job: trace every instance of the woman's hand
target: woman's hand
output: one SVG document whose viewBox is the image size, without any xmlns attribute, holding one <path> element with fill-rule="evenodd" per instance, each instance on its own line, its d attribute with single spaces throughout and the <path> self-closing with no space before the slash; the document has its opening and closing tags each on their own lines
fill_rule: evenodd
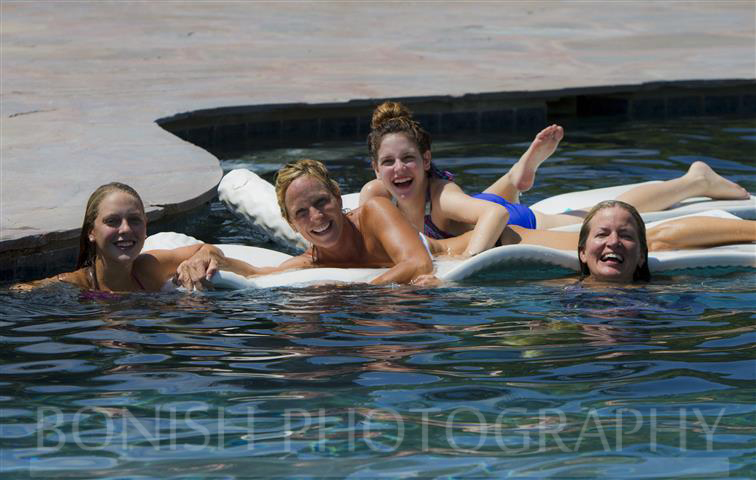
<svg viewBox="0 0 756 480">
<path fill-rule="evenodd" d="M 173 278 L 173 283 L 189 290 L 204 290 L 212 287 L 210 280 L 214 274 L 218 271 L 223 255 L 218 249 L 206 244 L 192 256 L 186 260 L 180 263 Z"/>
<path fill-rule="evenodd" d="M 411 285 L 419 286 L 424 287 L 433 287 L 442 285 L 445 282 L 432 274 L 423 274 L 416 277 L 411 283 Z"/>
</svg>

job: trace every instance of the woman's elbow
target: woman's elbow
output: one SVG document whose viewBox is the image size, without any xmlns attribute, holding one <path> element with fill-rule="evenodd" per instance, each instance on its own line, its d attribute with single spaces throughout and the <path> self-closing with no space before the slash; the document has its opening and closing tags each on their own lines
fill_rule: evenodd
<svg viewBox="0 0 756 480">
<path fill-rule="evenodd" d="M 420 259 L 417 271 L 421 274 L 433 273 L 433 264 L 432 260 L 429 255 L 425 255 L 422 259 Z"/>
<path fill-rule="evenodd" d="M 417 278 L 421 276 L 426 275 L 433 273 L 433 264 L 431 258 L 427 255 L 422 256 L 424 257 L 414 258 L 408 263 L 408 272 L 412 272 L 407 281 L 414 282 Z"/>
<path fill-rule="evenodd" d="M 509 212 L 506 208 L 501 205 L 489 202 L 489 204 L 486 208 L 485 217 L 489 220 L 500 225 L 502 229 L 506 226 L 509 220 Z"/>
</svg>

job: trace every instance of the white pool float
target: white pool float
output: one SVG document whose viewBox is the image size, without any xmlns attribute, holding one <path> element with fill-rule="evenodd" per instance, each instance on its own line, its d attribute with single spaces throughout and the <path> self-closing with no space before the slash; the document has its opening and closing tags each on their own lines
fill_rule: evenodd
<svg viewBox="0 0 756 480">
<path fill-rule="evenodd" d="M 560 267 L 575 271 L 580 270 L 576 252 L 531 245 L 509 245 L 494 248 L 466 260 L 437 259 L 434 263 L 436 276 L 446 281 L 474 280 L 477 275 L 499 271 L 503 269 L 534 270 L 544 267 Z M 313 269 L 294 270 L 248 278 L 229 272 L 219 272 L 211 281 L 218 288 L 236 289 L 293 286 L 303 286 L 332 283 L 367 283 L 387 269 L 361 268 L 311 268 Z M 649 267 L 652 272 L 712 267 L 747 267 L 756 268 L 756 244 L 740 244 L 697 250 L 684 250 L 649 253 Z M 235 245 L 217 245 L 227 256 L 243 260 L 255 266 L 275 266 L 292 257 L 288 254 L 258 247 Z M 198 243 L 197 239 L 186 235 L 170 232 L 164 232 L 149 236 L 142 251 L 177 247 Z M 714 210 L 694 214 L 731 218 L 738 217 L 720 210 Z M 651 226 L 665 222 L 660 221 L 647 224 Z"/>
<path fill-rule="evenodd" d="M 254 173 L 246 169 L 235 169 L 226 174 L 221 181 L 218 188 L 219 197 L 225 204 L 229 210 L 266 234 L 271 241 L 287 248 L 306 248 L 306 241 L 288 225 L 281 215 L 277 202 L 274 186 Z M 722 210 L 736 215 L 741 218 L 756 219 L 756 198 L 752 195 L 750 199 L 725 201 L 714 200 L 704 197 L 691 198 L 664 211 L 644 213 L 642 217 L 647 222 L 710 210 Z M 574 192 L 547 198 L 531 206 L 535 210 L 545 213 L 563 213 L 567 211 L 591 206 L 603 200 L 613 199 L 622 193 L 642 183 L 637 183 L 613 187 Z M 343 208 L 356 209 L 359 202 L 359 193 L 342 195 Z M 576 232 L 580 227 L 580 223 L 556 229 Z"/>
</svg>

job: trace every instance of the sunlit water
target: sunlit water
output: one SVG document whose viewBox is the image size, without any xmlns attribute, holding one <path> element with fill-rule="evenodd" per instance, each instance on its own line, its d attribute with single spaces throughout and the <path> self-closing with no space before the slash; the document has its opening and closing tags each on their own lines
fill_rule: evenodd
<svg viewBox="0 0 756 480">
<path fill-rule="evenodd" d="M 708 269 L 661 277 L 643 287 L 591 290 L 560 270 L 515 272 L 437 289 L 353 286 L 196 293 L 137 294 L 92 299 L 71 288 L 59 286 L 28 294 L 0 292 L 2 355 L 0 367 L 0 470 L 5 478 L 155 478 L 346 477 L 355 478 L 606 477 L 623 478 L 689 476 L 748 478 L 754 476 L 754 314 L 756 273 L 747 269 Z M 708 119 L 698 121 L 571 130 L 559 152 L 541 168 L 536 188 L 522 200 L 528 203 L 566 191 L 677 176 L 699 159 L 754 191 L 754 121 Z M 454 171 L 469 192 L 481 190 L 514 162 L 528 144 L 493 139 L 486 144 L 439 140 L 433 148 L 438 165 Z M 224 161 L 224 168 L 251 167 L 268 178 L 281 163 L 304 155 L 327 160 L 347 191 L 354 191 L 371 176 L 362 145 L 325 145 L 307 149 L 278 149 Z M 216 203 L 175 227 L 212 242 L 253 243 L 262 239 Z"/>
</svg>

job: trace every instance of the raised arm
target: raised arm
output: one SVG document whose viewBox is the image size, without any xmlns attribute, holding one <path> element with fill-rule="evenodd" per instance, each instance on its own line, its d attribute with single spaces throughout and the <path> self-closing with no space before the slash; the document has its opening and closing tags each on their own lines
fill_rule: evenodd
<svg viewBox="0 0 756 480">
<path fill-rule="evenodd" d="M 389 270 L 372 281 L 373 284 L 401 283 L 414 283 L 421 275 L 426 279 L 424 283 L 429 283 L 427 275 L 432 273 L 433 267 L 431 258 L 424 246 L 418 232 L 414 229 L 398 210 L 387 198 L 375 198 L 363 206 L 360 218 L 360 226 L 368 253 L 376 253 L 383 250 L 391 260 L 393 265 Z"/>
<path fill-rule="evenodd" d="M 465 256 L 472 256 L 493 247 L 505 228 L 509 219 L 509 213 L 503 206 L 487 201 L 474 198 L 464 193 L 459 186 L 451 182 L 445 182 L 438 193 L 438 204 L 444 216 L 458 222 L 475 226 L 465 249 L 461 254 Z"/>
</svg>

